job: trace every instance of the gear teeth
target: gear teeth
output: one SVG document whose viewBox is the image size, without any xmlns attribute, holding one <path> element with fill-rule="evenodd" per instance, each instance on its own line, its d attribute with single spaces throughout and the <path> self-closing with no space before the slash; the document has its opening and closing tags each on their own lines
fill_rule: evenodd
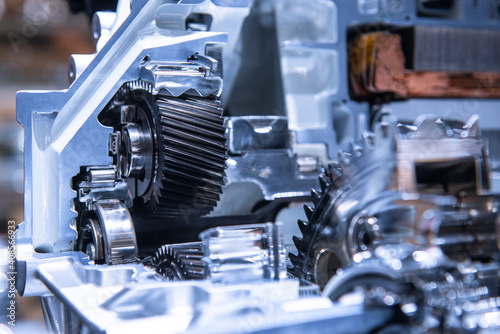
<svg viewBox="0 0 500 334">
<path fill-rule="evenodd" d="M 313 190 L 312 188 L 311 193 L 312 200 L 315 206 L 317 206 L 322 197 L 322 193 L 321 193 L 314 189 Z"/>
<path fill-rule="evenodd" d="M 189 243 L 168 245 L 164 245 L 159 248 L 155 254 L 153 262 L 156 266 L 158 273 L 169 279 L 203 279 L 205 276 L 205 265 L 202 259 L 203 255 L 201 248 L 201 242 Z"/>
<path fill-rule="evenodd" d="M 288 255 L 290 260 L 295 267 L 302 267 L 304 264 L 304 258 L 299 255 L 296 255 L 292 253 L 289 253 Z"/>
<path fill-rule="evenodd" d="M 442 121 L 434 116 L 428 115 L 421 115 L 415 120 L 414 125 L 417 129 L 414 133 L 414 138 L 440 138 L 447 137 L 446 131 Z"/>
<path fill-rule="evenodd" d="M 393 190 L 393 186 L 390 176 L 397 172 L 398 152 L 398 144 L 402 140 L 411 139 L 415 132 L 424 131 L 415 125 L 402 130 L 390 117 L 383 120 L 383 124 L 377 123 L 374 128 L 374 134 L 366 132 L 362 134 L 362 141 L 350 145 L 348 150 L 351 156 L 340 151 L 338 164 L 328 164 L 326 174 L 320 175 L 319 179 L 321 187 L 321 201 L 313 190 L 312 197 L 315 205 L 314 214 L 311 207 L 304 205 L 308 221 L 298 221 L 298 225 L 301 232 L 300 238 L 294 238 L 293 241 L 299 253 L 289 255 L 294 266 L 291 271 L 296 277 L 316 283 L 322 288 L 327 284 L 329 276 L 335 274 L 330 269 L 328 264 L 318 260 L 318 254 L 324 250 L 328 250 L 334 253 L 336 265 L 342 268 L 353 263 L 353 258 L 345 251 L 347 243 L 346 234 L 349 219 L 375 200 L 382 200 L 376 196 L 384 196 Z M 450 122 L 447 129 L 453 128 L 455 138 L 460 134 L 460 130 L 468 136 L 477 136 L 477 129 L 476 119 L 472 119 L 462 128 Z M 443 123 L 436 123 L 432 120 L 428 128 L 434 128 L 437 134 L 442 134 L 444 128 Z M 363 191 L 365 195 L 358 204 L 351 205 L 352 196 L 359 196 Z M 384 178 L 380 180 L 374 179 L 374 175 L 379 175 L 380 170 L 384 172 Z M 419 135 L 429 138 L 424 133 Z"/>
<path fill-rule="evenodd" d="M 330 176 L 333 181 L 341 176 L 342 176 L 342 170 L 339 164 L 333 163 L 329 163 L 328 166 L 328 171 Z"/>
<path fill-rule="evenodd" d="M 347 167 L 350 164 L 351 160 L 351 155 L 350 153 L 339 150 L 338 154 L 338 158 L 340 166 L 343 168 Z"/>
<path fill-rule="evenodd" d="M 331 184 L 331 180 L 326 176 L 322 174 L 319 176 L 319 180 L 321 188 L 323 193 L 327 191 Z"/>
<path fill-rule="evenodd" d="M 372 133 L 364 132 L 362 135 L 363 143 L 364 147 L 369 149 L 371 150 L 374 148 L 375 144 L 375 139 Z"/>
<path fill-rule="evenodd" d="M 128 92 L 136 90 L 144 91 L 148 93 L 148 94 L 152 94 L 153 92 L 153 88 L 152 84 L 149 83 L 141 80 L 134 80 L 136 81 L 127 82 L 125 86 L 126 86 L 126 90 L 128 90 Z"/>
<path fill-rule="evenodd" d="M 472 115 L 467 122 L 464 127 L 465 132 L 465 136 L 471 138 L 480 138 L 479 117 L 478 115 Z"/>
<path fill-rule="evenodd" d="M 177 216 L 188 213 L 197 216 L 201 216 L 211 212 L 217 204 L 224 182 L 227 154 L 224 119 L 222 115 L 222 110 L 219 106 L 220 102 L 210 98 L 196 98 L 188 96 L 173 97 L 159 96 L 155 102 L 157 114 L 156 125 L 158 149 L 158 167 L 152 195 L 146 205 L 150 217 L 158 217 Z"/>
<path fill-rule="evenodd" d="M 296 236 L 293 236 L 292 239 L 299 253 L 300 254 L 304 254 L 304 248 L 303 239 L 300 238 Z"/>
<path fill-rule="evenodd" d="M 362 154 L 362 147 L 358 145 L 353 141 L 352 140 L 349 144 L 350 148 L 350 151 L 353 157 L 360 157 Z"/>
<path fill-rule="evenodd" d="M 305 235 L 306 234 L 309 223 L 307 221 L 299 220 L 298 219 L 298 224 L 299 228 L 303 235 Z"/>
<path fill-rule="evenodd" d="M 397 123 L 397 118 L 394 116 L 388 116 L 383 119 L 381 123 L 376 124 L 375 128 L 375 132 L 376 138 L 383 139 L 388 139 L 393 137 L 394 133 L 394 128 L 396 127 Z"/>
<path fill-rule="evenodd" d="M 302 234 L 300 238 L 294 237 L 293 241 L 298 250 L 298 254 L 288 254 L 293 266 L 290 272 L 298 278 L 313 282 L 323 287 L 327 282 L 319 282 L 317 275 L 317 254 L 321 249 L 331 247 L 330 242 L 338 242 L 336 240 L 345 239 L 342 229 L 342 222 L 336 219 L 329 219 L 333 213 L 329 211 L 335 204 L 345 200 L 339 195 L 351 185 L 350 181 L 359 177 L 364 167 L 376 168 L 385 163 L 391 164 L 394 158 L 393 151 L 395 140 L 396 122 L 386 122 L 383 126 L 378 123 L 375 127 L 377 134 L 366 132 L 362 134 L 362 141 L 357 143 L 351 142 L 348 151 L 339 151 L 338 163 L 328 163 L 326 174 L 320 174 L 319 179 L 321 190 L 312 190 L 311 194 L 315 209 L 307 205 L 303 205 L 308 221 L 299 220 L 298 225 Z M 345 255 L 339 254 L 339 261 L 343 261 Z"/>
<path fill-rule="evenodd" d="M 314 211 L 312 207 L 306 204 L 304 204 L 304 208 L 306 215 L 309 220 L 310 221 L 313 215 Z"/>
</svg>

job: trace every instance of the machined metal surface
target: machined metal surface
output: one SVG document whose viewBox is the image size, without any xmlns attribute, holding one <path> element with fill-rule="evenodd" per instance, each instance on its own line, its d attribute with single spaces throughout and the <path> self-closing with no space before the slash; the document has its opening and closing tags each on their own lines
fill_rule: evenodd
<svg viewBox="0 0 500 334">
<path fill-rule="evenodd" d="M 263 279 L 280 280 L 286 278 L 285 251 L 283 244 L 282 227 L 280 223 L 258 225 L 219 227 L 206 230 L 200 234 L 207 275 L 212 282 L 226 283 L 252 281 L 258 281 Z"/>
<path fill-rule="evenodd" d="M 413 239 L 418 243 L 428 241 L 435 244 L 441 242 L 445 245 L 446 236 L 438 234 L 446 230 L 445 226 L 455 219 L 458 227 L 468 220 L 473 230 L 474 218 L 460 218 L 476 205 L 483 208 L 485 214 L 490 213 L 490 231 L 481 237 L 482 224 L 477 220 L 478 231 L 473 233 L 470 243 L 480 243 L 484 248 L 488 233 L 496 229 L 493 223 L 499 200 L 486 196 L 480 197 L 489 190 L 488 182 L 484 180 L 487 168 L 484 151 L 485 147 L 481 140 L 477 118 L 473 116 L 463 127 L 457 128 L 432 116 L 423 116 L 411 126 L 403 126 L 398 129 L 394 118 L 390 118 L 377 125 L 374 134 L 365 133 L 363 142 L 352 144 L 349 152 L 339 152 L 339 164 L 330 164 L 327 175 L 322 176 L 322 188 L 312 193 L 316 209 L 305 207 L 310 222 L 298 222 L 304 237 L 295 240 L 299 253 L 297 258 L 293 257 L 298 276 L 305 276 L 323 287 L 336 270 L 370 256 L 370 247 L 385 243 L 399 243 Z M 492 251 L 490 258 L 496 257 Z"/>
<path fill-rule="evenodd" d="M 339 152 L 339 165 L 330 165 L 328 174 L 322 177 L 322 189 L 312 192 L 315 208 L 305 207 L 309 222 L 298 221 L 303 235 L 294 239 L 299 254 L 289 254 L 294 267 L 291 273 L 324 287 L 323 294 L 336 301 L 356 293 L 368 303 L 399 309 L 404 315 L 405 331 L 421 332 L 436 331 L 440 329 L 463 331 L 474 330 L 496 331 L 498 324 L 495 320 L 485 320 L 498 311 L 495 305 L 479 310 L 475 307 L 464 306 L 466 302 L 488 303 L 491 298 L 497 298 L 497 259 L 499 250 L 496 241 L 499 201 L 498 197 L 486 195 L 490 186 L 483 176 L 488 174 L 484 143 L 481 139 L 477 116 L 460 126 L 428 115 L 418 118 L 413 125 L 396 126 L 395 119 L 390 117 L 377 124 L 374 134 L 366 134 L 364 143 L 353 143 L 349 152 Z M 456 303 L 455 310 L 451 311 L 450 303 Z"/>
<path fill-rule="evenodd" d="M 158 273 L 167 279 L 172 280 L 201 279 L 206 278 L 206 270 L 203 258 L 202 244 L 199 242 L 194 242 L 190 243 L 182 243 L 170 245 L 164 245 L 159 248 L 152 259 L 152 264 Z"/>
<path fill-rule="evenodd" d="M 421 32 L 443 30 L 442 36 L 421 36 L 416 52 L 420 54 L 425 40 L 450 42 L 466 30 L 472 34 L 454 46 L 480 45 L 485 36 L 498 36 L 500 14 L 493 3 L 473 1 L 297 0 L 181 0 L 119 0 L 115 12 L 98 11 L 92 19 L 92 34 L 96 47 L 95 54 L 70 57 L 68 90 L 17 93 L 17 117 L 25 131 L 25 220 L 17 230 L 17 289 L 22 296 L 41 296 L 48 330 L 58 333 L 127 333 L 160 331 L 170 333 L 418 333 L 422 332 L 493 333 L 499 330 L 498 269 L 500 230 L 497 138 L 499 133 L 498 100 L 425 98 L 404 100 L 370 99 L 356 103 L 349 90 L 349 64 L 353 56 L 346 45 L 365 32 L 396 32 L 415 27 Z M 484 54 L 449 56 L 448 51 L 430 50 L 417 65 L 461 70 L 469 68 L 484 69 L 476 60 L 496 61 L 488 56 L 499 47 L 489 46 Z M 489 81 L 476 88 L 486 98 Z"/>
<path fill-rule="evenodd" d="M 122 202 L 113 200 L 107 201 L 99 201 L 92 204 L 92 208 L 82 216 L 80 224 L 81 231 L 77 249 L 85 253 L 96 263 L 117 264 L 135 261 L 137 254 L 137 243 L 132 218 L 128 210 Z"/>
<path fill-rule="evenodd" d="M 300 289 L 298 280 L 257 282 L 253 284 L 215 285 L 208 281 L 168 282 L 160 282 L 154 279 L 154 272 L 145 270 L 136 264 L 130 264 L 117 267 L 98 267 L 82 265 L 79 261 L 63 259 L 39 266 L 38 275 L 60 303 L 46 301 L 45 306 L 54 316 L 54 321 L 61 314 L 61 300 L 73 321 L 71 329 L 78 332 L 112 333 L 119 332 L 153 331 L 161 327 L 163 332 L 170 333 L 184 332 L 189 333 L 203 332 L 208 333 L 232 333 L 242 330 L 251 333 L 265 333 L 286 332 L 307 330 L 314 333 L 321 333 L 326 326 L 338 329 L 338 333 L 352 333 L 352 330 L 375 328 L 390 316 L 390 312 L 380 309 L 369 310 L 369 314 L 373 316 L 362 324 L 352 325 L 352 321 L 364 316 L 359 304 L 346 307 L 333 307 L 329 299 L 321 297 L 314 297 L 297 299 Z M 64 326 L 69 323 L 54 323 L 52 330 L 59 333 L 65 333 Z M 67 273 L 64 277 L 60 275 L 63 271 Z M 215 319 L 223 320 L 214 323 Z"/>
</svg>

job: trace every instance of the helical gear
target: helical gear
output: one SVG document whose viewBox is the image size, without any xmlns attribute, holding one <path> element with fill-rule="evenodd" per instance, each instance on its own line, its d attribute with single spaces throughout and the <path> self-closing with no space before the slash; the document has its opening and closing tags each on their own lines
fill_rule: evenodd
<svg viewBox="0 0 500 334">
<path fill-rule="evenodd" d="M 157 147 L 158 157 L 157 170 L 153 183 L 151 198 L 144 204 L 149 215 L 157 217 L 185 215 L 191 215 L 199 216 L 209 213 L 216 205 L 224 185 L 226 152 L 225 123 L 219 101 L 214 99 L 185 96 L 176 97 L 158 96 L 155 103 Z"/>
<path fill-rule="evenodd" d="M 152 152 L 141 153 L 151 160 L 151 171 L 136 181 L 141 184 L 134 204 L 133 215 L 142 219 L 182 216 L 202 216 L 212 211 L 217 204 L 224 184 L 227 154 L 226 131 L 225 121 L 220 103 L 214 96 L 204 97 L 196 97 L 185 94 L 177 97 L 154 94 L 152 84 L 141 80 L 135 80 L 123 85 L 109 104 L 108 110 L 125 105 L 133 105 L 143 113 L 149 124 L 149 130 L 142 132 L 152 140 Z"/>
</svg>

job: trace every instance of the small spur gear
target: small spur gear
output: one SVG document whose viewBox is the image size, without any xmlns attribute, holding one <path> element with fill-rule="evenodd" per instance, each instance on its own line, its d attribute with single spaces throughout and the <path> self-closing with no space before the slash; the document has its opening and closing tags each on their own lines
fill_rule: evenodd
<svg viewBox="0 0 500 334">
<path fill-rule="evenodd" d="M 158 249 L 153 258 L 152 264 L 156 269 L 157 273 L 170 280 L 182 280 L 201 279 L 205 278 L 205 263 L 202 261 L 203 255 L 200 242 L 189 243 L 168 245 L 164 245 Z"/>
</svg>

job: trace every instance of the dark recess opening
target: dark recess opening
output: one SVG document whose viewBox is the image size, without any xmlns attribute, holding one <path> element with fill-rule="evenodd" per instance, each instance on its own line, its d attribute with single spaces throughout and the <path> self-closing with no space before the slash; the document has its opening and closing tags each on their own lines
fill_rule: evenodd
<svg viewBox="0 0 500 334">
<path fill-rule="evenodd" d="M 418 188 L 427 192 L 438 192 L 443 191 L 446 193 L 454 193 L 463 190 L 473 190 L 476 186 L 476 165 L 474 159 L 467 158 L 467 159 L 439 162 L 419 162 L 415 163 L 416 179 Z"/>
<path fill-rule="evenodd" d="M 185 29 L 191 31 L 209 31 L 211 27 L 211 24 L 213 20 L 212 16 L 210 14 L 198 13 L 192 13 L 186 18 L 185 25 Z"/>
</svg>

